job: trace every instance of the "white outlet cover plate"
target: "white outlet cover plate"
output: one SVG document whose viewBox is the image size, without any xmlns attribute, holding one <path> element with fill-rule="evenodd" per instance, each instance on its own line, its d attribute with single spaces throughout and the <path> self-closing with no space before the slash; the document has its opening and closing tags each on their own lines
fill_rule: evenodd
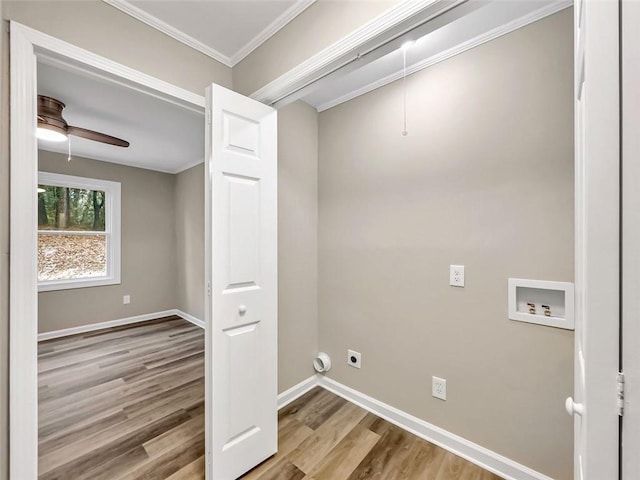
<svg viewBox="0 0 640 480">
<path fill-rule="evenodd" d="M 450 265 L 450 285 L 458 287 L 464 287 L 465 281 L 465 269 L 464 265 Z"/>
<path fill-rule="evenodd" d="M 130 304 L 130 295 L 124 295 L 123 298 L 123 304 Z"/>
<path fill-rule="evenodd" d="M 347 355 L 347 364 L 352 367 L 360 369 L 361 367 L 361 353 L 353 350 L 348 350 Z M 355 361 L 353 361 L 353 358 L 355 358 Z"/>
<path fill-rule="evenodd" d="M 432 379 L 432 396 L 442 400 L 446 400 L 446 379 L 441 378 L 433 376 Z"/>
</svg>

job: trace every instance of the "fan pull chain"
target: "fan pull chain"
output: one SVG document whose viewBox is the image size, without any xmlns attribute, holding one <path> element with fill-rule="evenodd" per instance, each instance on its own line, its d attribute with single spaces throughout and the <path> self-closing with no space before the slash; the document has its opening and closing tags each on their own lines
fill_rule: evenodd
<svg viewBox="0 0 640 480">
<path fill-rule="evenodd" d="M 69 135 L 67 135 L 68 145 L 68 156 L 67 161 L 70 162 L 71 162 L 72 157 L 71 156 L 71 136 Z"/>
<path fill-rule="evenodd" d="M 406 79 L 407 75 L 406 62 L 406 57 L 407 49 L 403 47 L 403 108 L 403 127 L 402 136 L 408 136 L 407 125 L 407 94 Z"/>
</svg>

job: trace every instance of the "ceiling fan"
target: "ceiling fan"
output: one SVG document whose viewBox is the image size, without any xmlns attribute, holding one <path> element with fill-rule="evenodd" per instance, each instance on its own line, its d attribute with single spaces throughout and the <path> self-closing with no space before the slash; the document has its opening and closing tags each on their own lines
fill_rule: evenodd
<svg viewBox="0 0 640 480">
<path fill-rule="evenodd" d="M 54 98 L 42 95 L 38 95 L 38 122 L 37 135 L 40 139 L 52 141 L 67 141 L 68 135 L 72 135 L 103 143 L 121 147 L 129 147 L 129 142 L 103 133 L 97 132 L 79 127 L 68 125 L 62 115 L 65 104 Z"/>
</svg>

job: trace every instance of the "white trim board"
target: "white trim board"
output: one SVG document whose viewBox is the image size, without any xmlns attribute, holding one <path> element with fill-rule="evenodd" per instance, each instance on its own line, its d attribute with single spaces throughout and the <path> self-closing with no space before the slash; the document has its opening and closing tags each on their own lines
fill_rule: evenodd
<svg viewBox="0 0 640 480">
<path fill-rule="evenodd" d="M 172 38 L 198 51 L 223 64 L 228 67 L 233 67 L 230 58 L 180 30 L 174 27 L 130 3 L 125 0 L 102 0 L 106 3 L 126 14 L 167 35 Z"/>
<path fill-rule="evenodd" d="M 270 24 L 233 55 L 230 58 L 231 67 L 235 66 L 280 30 L 314 3 L 317 0 L 297 0 L 291 7 L 284 12 Z"/>
<path fill-rule="evenodd" d="M 294 4 L 268 25 L 234 54 L 230 56 L 224 54 L 173 26 L 125 0 L 102 0 L 106 3 L 128 15 L 188 46 L 231 68 L 237 64 L 265 42 L 317 0 L 297 0 Z"/>
<path fill-rule="evenodd" d="M 417 72 L 467 51 L 554 14 L 572 6 L 574 0 L 559 0 L 552 3 L 547 4 L 539 9 L 513 21 L 509 22 L 432 56 L 407 67 L 407 76 Z M 402 78 L 404 74 L 402 69 L 357 89 L 318 106 L 316 111 L 321 112 L 375 90 Z"/>
<path fill-rule="evenodd" d="M 316 375 L 312 375 L 312 376 L 304 380 L 278 395 L 278 410 L 283 408 L 313 389 L 320 385 Z"/>
<path fill-rule="evenodd" d="M 177 310 L 172 310 L 176 313 L 175 314 L 179 316 L 185 320 L 203 329 L 205 328 L 205 322 L 202 320 L 198 318 L 183 311 L 176 309 Z"/>
<path fill-rule="evenodd" d="M 552 478 L 454 434 L 342 384 L 323 375 L 317 374 L 294 386 L 278 396 L 278 409 L 282 408 L 314 388 L 319 386 L 419 437 L 469 461 L 474 464 L 507 480 L 553 480 Z"/>
<path fill-rule="evenodd" d="M 204 114 L 205 97 L 129 67 L 24 25 L 12 20 L 10 24 L 11 34 L 17 38 L 19 36 L 29 43 L 33 51 L 37 55 L 38 59 L 56 67 L 79 72 L 118 84 L 169 102 L 187 109 Z"/>
<path fill-rule="evenodd" d="M 349 63 L 360 53 L 380 44 L 382 36 L 396 31 L 403 32 L 466 0 L 407 0 L 396 5 L 364 25 L 254 92 L 250 97 L 267 104 L 275 104 L 282 99 L 320 79 L 324 76 Z M 291 98 L 289 103 L 299 98 Z"/>
<path fill-rule="evenodd" d="M 176 309 L 157 312 L 129 317 L 108 321 L 74 327 L 42 333 L 38 333 L 38 341 L 42 341 L 89 332 L 126 325 L 148 321 L 170 316 L 177 315 Z"/>
<path fill-rule="evenodd" d="M 11 480 L 38 480 L 38 439 L 37 326 L 38 305 L 37 300 L 37 232 L 31 222 L 25 222 L 24 218 L 36 218 L 37 200 L 34 194 L 37 184 L 37 142 L 35 137 L 37 108 L 36 63 L 33 43 L 11 22 L 10 53 L 10 158 L 10 246 L 11 258 L 9 300 L 9 415 L 9 474 Z"/>
<path fill-rule="evenodd" d="M 168 310 L 139 315 L 108 321 L 68 328 L 64 329 L 41 333 L 38 334 L 38 342 L 58 338 L 85 333 L 91 332 L 104 329 L 150 321 L 172 316 L 178 316 L 187 321 L 201 328 L 204 328 L 204 322 L 197 318 L 179 310 L 175 309 Z"/>
</svg>

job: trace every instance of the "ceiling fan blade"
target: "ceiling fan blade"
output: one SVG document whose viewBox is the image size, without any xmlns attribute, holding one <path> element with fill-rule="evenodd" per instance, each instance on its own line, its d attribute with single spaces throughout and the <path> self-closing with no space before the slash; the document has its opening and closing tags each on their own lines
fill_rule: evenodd
<svg viewBox="0 0 640 480">
<path fill-rule="evenodd" d="M 84 138 L 90 140 L 108 144 L 116 146 L 125 147 L 129 147 L 129 142 L 109 135 L 78 127 L 70 126 L 66 129 L 68 134 Z"/>
</svg>

